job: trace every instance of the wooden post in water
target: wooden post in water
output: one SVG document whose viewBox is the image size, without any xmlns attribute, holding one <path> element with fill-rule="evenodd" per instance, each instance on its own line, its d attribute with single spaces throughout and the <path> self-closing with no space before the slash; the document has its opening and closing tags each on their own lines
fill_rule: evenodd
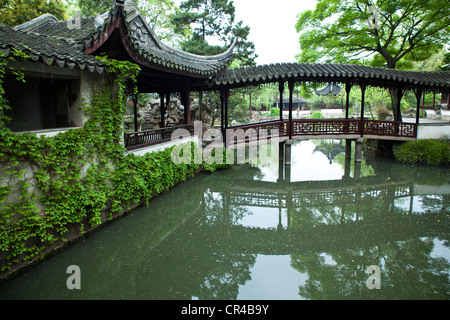
<svg viewBox="0 0 450 320">
<path fill-rule="evenodd" d="M 357 163 L 361 162 L 362 152 L 363 138 L 357 138 L 355 142 L 355 162 Z"/>
</svg>

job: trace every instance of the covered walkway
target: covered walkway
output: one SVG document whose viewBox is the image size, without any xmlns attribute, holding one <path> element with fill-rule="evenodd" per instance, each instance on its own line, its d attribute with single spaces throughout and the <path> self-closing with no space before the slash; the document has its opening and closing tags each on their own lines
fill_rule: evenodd
<svg viewBox="0 0 450 320">
<path fill-rule="evenodd" d="M 406 71 L 360 65 L 342 64 L 331 64 L 287 63 L 285 64 L 274 64 L 225 70 L 206 80 L 194 82 L 191 88 L 199 91 L 216 90 L 221 91 L 222 113 L 221 129 L 224 136 L 228 129 L 278 129 L 281 136 L 291 138 L 327 138 L 331 136 L 338 136 L 354 139 L 361 137 L 391 140 L 416 140 L 420 115 L 420 103 L 422 95 L 427 92 L 448 92 L 450 88 L 450 72 L 446 71 L 424 72 Z M 267 83 L 279 83 L 280 105 L 282 105 L 284 91 L 287 83 L 289 98 L 289 108 L 288 119 L 284 119 L 281 111 L 279 121 L 263 122 L 231 127 L 228 124 L 228 99 L 230 90 L 236 88 L 261 85 Z M 293 90 L 295 86 L 306 82 L 329 83 L 344 83 L 346 94 L 345 119 L 292 119 Z M 385 121 L 369 120 L 364 117 L 365 91 L 368 86 L 383 88 L 393 91 L 398 100 L 395 121 Z M 401 118 L 400 105 L 402 97 L 406 91 L 413 91 L 417 100 L 415 123 L 403 122 Z M 349 94 L 352 86 L 359 86 L 361 93 L 361 109 L 359 119 L 349 119 Z"/>
</svg>

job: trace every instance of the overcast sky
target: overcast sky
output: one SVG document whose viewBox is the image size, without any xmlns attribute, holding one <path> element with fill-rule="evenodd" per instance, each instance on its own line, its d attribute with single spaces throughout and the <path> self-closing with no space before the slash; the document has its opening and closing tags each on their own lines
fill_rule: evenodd
<svg viewBox="0 0 450 320">
<path fill-rule="evenodd" d="M 291 62 L 296 62 L 295 55 L 299 53 L 299 37 L 295 29 L 295 25 L 297 20 L 296 16 L 300 13 L 306 10 L 315 8 L 315 0 L 233 0 L 236 11 L 236 22 L 243 20 L 243 24 L 250 27 L 249 41 L 252 41 L 255 45 L 255 50 L 258 55 L 256 60 L 257 64 L 261 64 Z M 179 6 L 182 0 L 173 0 Z"/>
</svg>

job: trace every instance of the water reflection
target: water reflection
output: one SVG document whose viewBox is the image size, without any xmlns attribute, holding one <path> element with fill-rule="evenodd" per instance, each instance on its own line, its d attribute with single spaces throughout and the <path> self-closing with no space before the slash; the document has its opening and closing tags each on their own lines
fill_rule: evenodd
<svg viewBox="0 0 450 320">
<path fill-rule="evenodd" d="M 337 151 L 340 147 L 323 145 L 319 142 L 304 141 L 294 144 L 292 163 L 288 168 L 278 161 L 257 165 L 239 165 L 212 175 L 201 175 L 183 184 L 130 215 L 112 224 L 73 247 L 35 267 L 0 288 L 0 298 L 89 299 L 449 299 L 449 256 L 448 242 L 450 190 L 450 174 L 448 168 L 411 167 L 381 159 L 369 160 L 356 167 Z M 82 272 L 82 290 L 69 291 L 66 286 L 66 267 L 72 264 L 78 265 Z M 381 290 L 368 290 L 366 268 L 375 264 L 381 268 Z"/>
</svg>

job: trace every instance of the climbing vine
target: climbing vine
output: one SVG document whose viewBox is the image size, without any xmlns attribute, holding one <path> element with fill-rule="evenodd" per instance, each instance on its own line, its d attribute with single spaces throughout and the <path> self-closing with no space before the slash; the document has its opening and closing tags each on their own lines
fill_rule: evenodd
<svg viewBox="0 0 450 320">
<path fill-rule="evenodd" d="M 90 102 L 83 105 L 83 110 L 89 118 L 82 128 L 69 130 L 52 137 L 39 136 L 30 133 L 16 134 L 6 127 L 4 122 L 0 122 L 0 252 L 2 271 L 9 269 L 14 265 L 42 254 L 45 248 L 58 241 L 65 241 L 64 235 L 76 225 L 82 233 L 88 225 L 96 226 L 102 223 L 102 215 L 106 215 L 109 220 L 117 213 L 123 212 L 132 206 L 149 200 L 199 171 L 204 167 L 200 164 L 174 164 L 171 160 L 171 149 L 140 156 L 126 153 L 122 141 L 122 128 L 126 96 L 134 93 L 139 67 L 133 63 L 115 60 L 97 56 L 108 68 L 110 79 L 105 84 L 103 89 L 96 92 Z M 1 111 L 8 108 L 1 85 L 6 66 L 6 56 L 0 58 L 0 81 Z M 207 166 L 207 171 L 214 171 L 216 167 Z M 23 75 L 18 74 L 19 80 L 24 80 Z M 190 146 L 195 149 L 195 143 Z"/>
</svg>

